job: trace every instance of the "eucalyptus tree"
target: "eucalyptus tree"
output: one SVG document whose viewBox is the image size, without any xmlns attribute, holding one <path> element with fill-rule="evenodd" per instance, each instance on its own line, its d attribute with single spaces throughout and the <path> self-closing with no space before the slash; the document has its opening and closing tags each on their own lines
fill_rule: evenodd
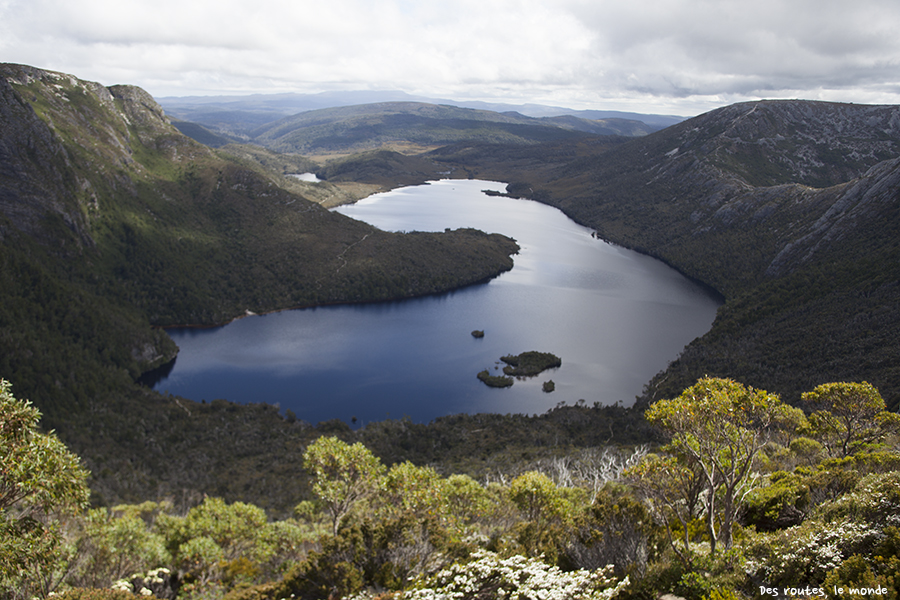
<svg viewBox="0 0 900 600">
<path fill-rule="evenodd" d="M 332 519 L 332 533 L 336 536 L 342 519 L 348 514 L 355 504 L 376 491 L 385 471 L 384 465 L 360 441 L 350 445 L 334 436 L 319 438 L 308 447 L 304 454 L 303 466 L 313 477 L 313 491 L 325 505 Z"/>
<path fill-rule="evenodd" d="M 32 589 L 32 594 L 46 596 L 52 584 L 52 573 L 58 558 L 60 540 L 58 520 L 61 515 L 78 511 L 87 505 L 89 490 L 86 484 L 88 473 L 81 464 L 79 457 L 68 450 L 53 432 L 43 433 L 37 428 L 42 413 L 28 401 L 15 399 L 8 381 L 0 379 L 0 590 L 21 592 L 26 587 Z"/>
<path fill-rule="evenodd" d="M 885 410 L 885 402 L 876 388 L 867 382 L 857 383 L 836 382 L 819 385 L 813 391 L 802 394 L 801 399 L 805 406 L 812 411 L 808 419 L 813 434 L 826 448 L 832 457 L 846 457 L 864 445 L 879 441 L 886 435 L 900 428 L 900 415 Z"/>
<path fill-rule="evenodd" d="M 786 409 L 777 395 L 748 387 L 729 379 L 704 377 L 673 400 L 659 400 L 644 413 L 648 421 L 663 428 L 671 437 L 667 450 L 684 461 L 689 469 L 697 469 L 703 483 L 705 516 L 710 543 L 710 555 L 714 554 L 719 541 L 726 550 L 732 546 L 732 528 L 742 497 L 752 488 L 754 460 L 767 440 L 767 435 Z"/>
</svg>

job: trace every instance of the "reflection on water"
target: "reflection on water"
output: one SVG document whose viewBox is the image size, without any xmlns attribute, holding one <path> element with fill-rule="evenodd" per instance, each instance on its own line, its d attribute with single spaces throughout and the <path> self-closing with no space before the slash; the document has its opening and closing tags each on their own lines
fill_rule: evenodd
<svg viewBox="0 0 900 600">
<path fill-rule="evenodd" d="M 425 422 L 442 415 L 462 412 L 541 413 L 561 402 L 632 403 L 642 386 L 680 352 L 685 344 L 710 329 L 719 301 L 659 261 L 603 242 L 553 208 L 534 202 L 482 194 L 482 189 L 504 190 L 503 183 L 449 180 L 387 192 L 336 210 L 390 231 L 441 231 L 447 228 L 474 227 L 511 236 L 522 246 L 512 270 L 487 283 L 438 296 L 377 304 L 320 307 L 245 318 L 221 328 L 206 330 L 182 329 L 169 332 L 182 350 L 170 373 L 155 387 L 196 400 L 222 398 L 240 402 L 266 402 L 293 410 L 299 418 L 313 422 L 333 418 L 365 422 L 390 417 Z M 500 356 L 530 350 L 552 352 L 563 359 L 562 367 L 504 389 L 488 388 L 475 378 L 483 368 L 495 369 Z M 551 395 L 541 391 L 541 383 L 552 378 L 557 388 Z M 470 336 L 475 328 L 486 332 L 482 340 Z"/>
</svg>

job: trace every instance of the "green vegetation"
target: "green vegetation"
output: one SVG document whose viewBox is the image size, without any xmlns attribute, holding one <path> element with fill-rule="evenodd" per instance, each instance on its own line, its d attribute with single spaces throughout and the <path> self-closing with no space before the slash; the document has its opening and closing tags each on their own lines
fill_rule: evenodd
<svg viewBox="0 0 900 600">
<path fill-rule="evenodd" d="M 52 589 L 54 577 L 54 563 L 59 553 L 62 541 L 58 523 L 65 515 L 80 510 L 87 504 L 88 494 L 86 483 L 87 473 L 81 465 L 79 458 L 67 450 L 55 435 L 42 433 L 37 429 L 41 414 L 30 402 L 16 399 L 11 392 L 11 383 L 0 378 L 0 590 L 9 590 L 25 579 L 28 583 L 22 591 L 46 596 Z"/>
<path fill-rule="evenodd" d="M 539 374 L 545 370 L 561 366 L 561 359 L 550 353 L 545 353 L 530 351 L 515 355 L 508 355 L 500 358 L 507 365 L 502 368 L 504 375 L 491 375 L 490 371 L 486 369 L 478 373 L 477 378 L 490 387 L 509 387 L 513 385 L 515 377 L 531 377 Z M 552 381 L 543 383 L 543 390 L 548 393 L 556 388 Z M 477 332 L 473 332 L 473 336 L 480 337 L 476 335 Z"/>
<path fill-rule="evenodd" d="M 657 469 L 664 463 L 648 461 L 652 468 L 633 472 L 642 485 L 647 485 L 655 492 L 678 486 L 680 498 L 666 497 L 665 503 L 671 505 L 680 501 L 705 513 L 710 555 L 714 555 L 720 540 L 725 552 L 733 545 L 732 531 L 739 507 L 739 501 L 748 488 L 756 456 L 761 450 L 765 440 L 764 435 L 787 409 L 777 397 L 760 390 L 749 389 L 734 381 L 708 378 L 699 381 L 675 399 L 657 401 L 645 414 L 649 422 L 660 426 L 671 435 L 671 442 L 663 448 L 676 460 L 664 469 Z M 688 541 L 678 553 L 683 557 L 690 556 L 690 546 Z M 698 508 L 698 500 L 706 505 Z"/>
<path fill-rule="evenodd" d="M 530 351 L 515 355 L 509 355 L 501 357 L 501 360 L 508 364 L 503 369 L 504 373 L 509 376 L 520 377 L 530 377 L 535 376 L 548 369 L 560 367 L 562 363 L 561 359 L 551 353 L 545 353 L 534 351 Z"/>
<path fill-rule="evenodd" d="M 304 454 L 304 467 L 314 478 L 312 489 L 321 502 L 325 505 L 332 518 L 333 534 L 337 535 L 338 527 L 343 517 L 347 515 L 356 503 L 373 494 L 383 469 L 377 458 L 360 443 L 348 445 L 333 437 L 323 437 L 309 446 Z"/>
<path fill-rule="evenodd" d="M 832 457 L 846 457 L 856 453 L 867 445 L 883 438 L 885 434 L 900 429 L 900 416 L 885 410 L 885 403 L 878 391 L 870 384 L 864 382 L 855 384 L 841 383 L 823 384 L 802 395 L 802 403 L 813 411 L 809 418 L 810 426 L 825 448 Z"/>
<path fill-rule="evenodd" d="M 497 375 L 491 375 L 489 370 L 485 369 L 477 374 L 478 379 L 490 387 L 501 388 L 512 386 L 514 382 L 512 377 Z"/>
<path fill-rule="evenodd" d="M 776 396 L 726 379 L 704 378 L 673 399 L 651 404 L 645 416 L 664 430 L 667 442 L 650 454 L 648 446 L 594 448 L 528 464 L 521 459 L 479 481 L 465 474 L 447 474 L 403 460 L 386 465 L 365 445 L 325 434 L 305 444 L 304 461 L 309 499 L 296 502 L 294 516 L 273 519 L 257 505 L 199 496 L 185 508 L 155 501 L 96 508 L 67 515 L 50 510 L 40 523 L 65 543 L 47 546 L 41 569 L 11 568 L 0 584 L 5 597 L 17 599 L 56 593 L 75 600 L 122 600 L 139 596 L 184 600 L 208 598 L 248 599 L 391 598 L 395 599 L 529 597 L 646 600 L 671 592 L 690 600 L 763 598 L 773 593 L 801 597 L 820 593 L 781 591 L 823 589 L 825 597 L 844 598 L 835 588 L 878 590 L 877 595 L 893 598 L 899 591 L 900 538 L 895 522 L 900 503 L 900 439 L 895 430 L 882 429 L 844 458 L 830 458 L 823 444 L 832 432 L 815 427 L 803 412 L 784 405 Z M 13 399 L 6 385 L 0 412 L 7 438 L 34 431 L 34 419 L 16 419 L 29 404 Z M 0 534 L 3 548 L 29 546 L 27 530 L 5 527 Z M 873 395 L 866 384 L 836 383 L 823 386 L 818 392 Z M 34 462 L 30 472 L 35 479 L 61 479 L 57 464 Z M 26 556 L 3 554 L 10 565 L 30 565 Z"/>
</svg>

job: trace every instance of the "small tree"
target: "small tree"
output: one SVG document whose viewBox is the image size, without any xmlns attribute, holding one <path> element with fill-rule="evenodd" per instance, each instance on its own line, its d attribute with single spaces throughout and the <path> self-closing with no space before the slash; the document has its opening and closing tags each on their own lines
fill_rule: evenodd
<svg viewBox="0 0 900 600">
<path fill-rule="evenodd" d="M 509 486 L 509 498 L 522 514 L 524 521 L 518 525 L 518 539 L 530 557 L 543 554 L 555 560 L 561 540 L 565 532 L 572 524 L 574 517 L 574 509 L 566 490 L 558 487 L 548 476 L 536 471 L 529 471 L 515 478 Z"/>
<path fill-rule="evenodd" d="M 784 410 L 784 406 L 776 395 L 746 387 L 730 379 L 704 378 L 686 390 L 676 399 L 658 401 L 644 413 L 648 421 L 661 427 L 673 436 L 666 449 L 687 462 L 689 468 L 698 468 L 704 482 L 707 528 L 710 539 L 710 554 L 714 554 L 719 540 L 727 551 L 732 545 L 732 528 L 742 495 L 750 490 L 751 472 L 754 460 L 765 441 L 765 435 L 773 423 Z"/>
<path fill-rule="evenodd" d="M 832 457 L 844 457 L 850 455 L 861 446 L 878 441 L 891 431 L 896 431 L 900 422 L 898 415 L 885 410 L 885 402 L 876 388 L 867 382 L 857 383 L 838 382 L 819 385 L 813 391 L 802 394 L 802 402 L 813 412 L 808 418 L 813 434 L 826 448 Z"/>
<path fill-rule="evenodd" d="M 89 493 L 86 483 L 88 472 L 81 466 L 79 458 L 68 450 L 53 433 L 42 433 L 37 429 L 41 414 L 29 401 L 18 401 L 11 392 L 11 384 L 0 378 L 0 589 L 22 592 L 25 586 L 36 586 L 35 592 L 45 595 L 51 591 L 48 578 L 56 560 L 60 537 L 53 519 L 56 515 L 75 511 L 87 505 Z"/>
<path fill-rule="evenodd" d="M 341 520 L 347 515 L 355 503 L 374 492 L 385 470 L 379 459 L 372 454 L 364 445 L 358 442 L 351 446 L 335 437 L 321 437 L 309 446 L 304 454 L 304 467 L 314 478 L 313 491 L 325 505 L 332 518 L 332 535 L 337 535 Z"/>
<path fill-rule="evenodd" d="M 700 516 L 701 508 L 701 496 L 706 486 L 706 482 L 698 466 L 680 457 L 649 454 L 637 465 L 625 471 L 625 476 L 638 490 L 649 506 L 650 512 L 654 519 L 665 526 L 668 541 L 674 552 L 686 567 L 692 568 L 693 561 L 690 545 L 690 523 Z M 681 533 L 681 548 L 674 534 L 676 524 Z"/>
</svg>

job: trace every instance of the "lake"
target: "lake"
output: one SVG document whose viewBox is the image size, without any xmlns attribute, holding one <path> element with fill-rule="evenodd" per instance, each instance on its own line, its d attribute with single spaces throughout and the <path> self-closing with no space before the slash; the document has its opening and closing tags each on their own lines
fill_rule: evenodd
<svg viewBox="0 0 900 600">
<path fill-rule="evenodd" d="M 521 247 L 512 270 L 486 283 L 435 296 L 385 303 L 318 307 L 247 317 L 216 329 L 172 329 L 167 331 L 181 349 L 172 369 L 154 388 L 198 401 L 222 398 L 241 403 L 264 402 L 292 410 L 301 419 L 314 423 L 336 417 L 358 426 L 370 421 L 405 417 L 424 423 L 442 415 L 479 412 L 540 414 L 560 403 L 632 404 L 650 378 L 675 359 L 687 343 L 709 330 L 721 300 L 655 259 L 604 242 L 554 208 L 536 202 L 483 194 L 483 190 L 505 191 L 505 184 L 473 180 L 442 180 L 373 196 L 334 210 L 389 231 L 442 231 L 446 228 L 473 227 L 514 237 Z M 562 366 L 503 389 L 489 388 L 475 377 L 483 368 L 499 375 L 500 357 L 532 350 L 554 353 L 562 359 Z M 542 382 L 553 380 L 555 392 L 542 392 Z M 484 338 L 472 337 L 472 330 L 484 330 Z"/>
</svg>

